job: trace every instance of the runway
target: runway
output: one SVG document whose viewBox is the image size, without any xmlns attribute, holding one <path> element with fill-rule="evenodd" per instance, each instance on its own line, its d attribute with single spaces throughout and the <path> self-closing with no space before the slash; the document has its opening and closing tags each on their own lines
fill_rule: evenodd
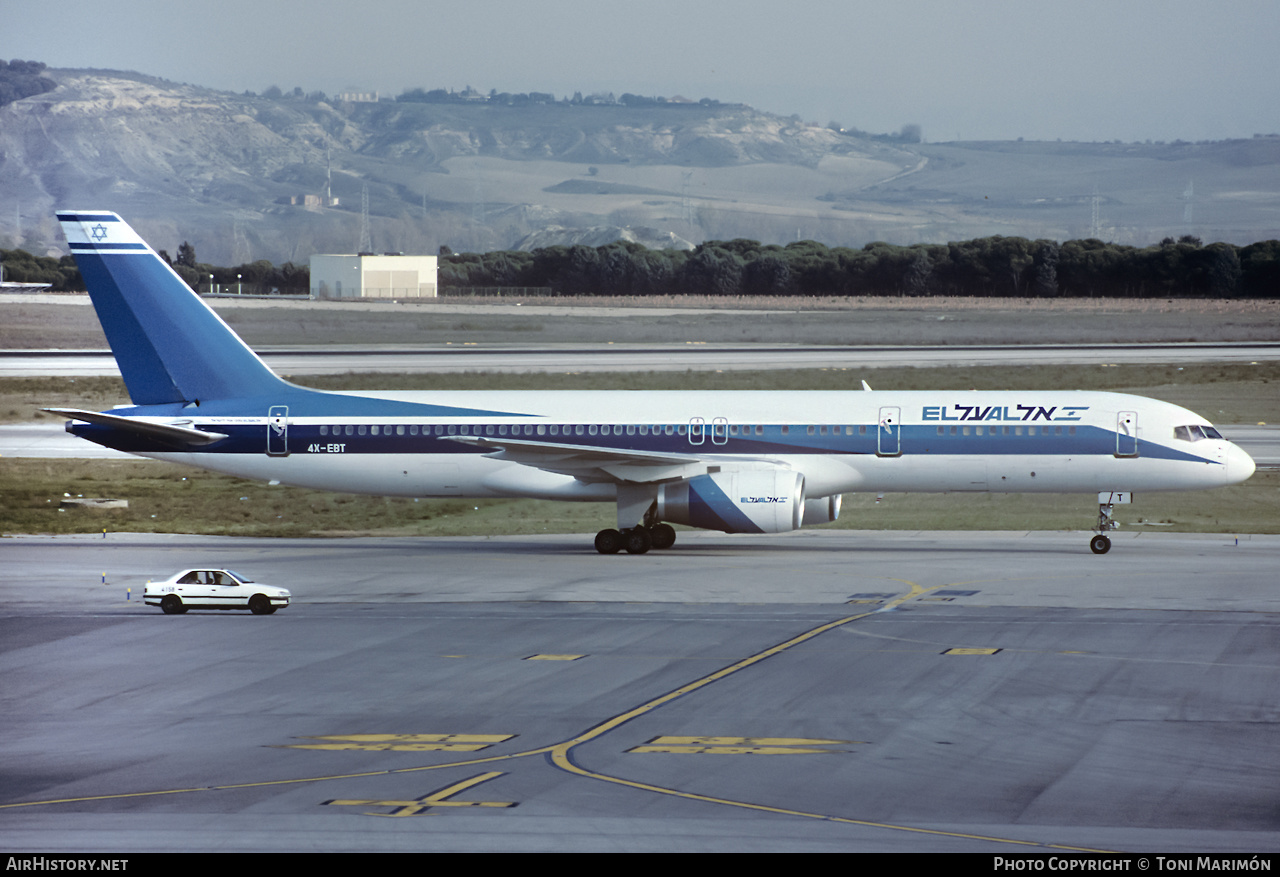
<svg viewBox="0 0 1280 877">
<path fill-rule="evenodd" d="M 315 349 L 258 348 L 257 353 L 279 375 L 305 375 L 356 372 L 395 373 L 445 373 L 468 372 L 561 373 L 583 371 L 655 371 L 959 366 L 1128 363 L 1260 362 L 1280 359 L 1280 343 L 1219 343 L 1060 345 L 960 345 L 883 347 L 837 347 L 703 344 L 542 346 L 526 348 L 447 346 L 443 348 L 358 348 L 333 345 Z M 119 375 L 109 350 L 96 351 L 0 351 L 0 377 Z"/>
<path fill-rule="evenodd" d="M 598 556 L 576 536 L 451 539 L 254 540 L 188 536 L 24 537 L 0 540 L 0 677 L 5 679 L 0 725 L 0 847 L 10 850 L 129 852 L 150 850 L 969 851 L 1006 855 L 1074 849 L 1200 853 L 1280 851 L 1276 759 L 1280 537 L 1121 533 L 1105 558 L 1088 554 L 1083 533 L 934 533 L 804 531 L 771 538 L 684 532 L 673 550 L 641 556 Z M 190 565 L 226 566 L 293 590 L 296 604 L 271 617 L 208 612 L 169 617 L 135 603 L 142 583 Z"/>
</svg>

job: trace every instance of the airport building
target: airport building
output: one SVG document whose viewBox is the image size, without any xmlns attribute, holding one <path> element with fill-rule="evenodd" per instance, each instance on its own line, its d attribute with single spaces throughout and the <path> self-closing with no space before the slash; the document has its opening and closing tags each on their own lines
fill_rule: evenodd
<svg viewBox="0 0 1280 877">
<path fill-rule="evenodd" d="M 423 298 L 437 297 L 438 256 L 420 256 L 359 254 L 361 255 L 313 255 L 310 260 L 310 293 L 312 299 L 381 298 L 388 299 Z"/>
</svg>

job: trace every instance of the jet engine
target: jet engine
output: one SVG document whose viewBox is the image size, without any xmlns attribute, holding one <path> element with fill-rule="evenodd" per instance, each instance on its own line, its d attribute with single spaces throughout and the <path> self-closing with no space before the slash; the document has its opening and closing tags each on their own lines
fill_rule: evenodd
<svg viewBox="0 0 1280 877">
<path fill-rule="evenodd" d="M 660 520 L 729 533 L 776 533 L 798 529 L 805 518 L 804 477 L 800 473 L 783 469 L 713 472 L 680 482 L 660 485 L 657 503 L 657 515 Z"/>
<path fill-rule="evenodd" d="M 841 494 L 835 494 L 831 496 L 816 498 L 807 498 L 804 502 L 803 521 L 804 525 L 813 525 L 833 522 L 838 519 L 841 506 Z"/>
</svg>

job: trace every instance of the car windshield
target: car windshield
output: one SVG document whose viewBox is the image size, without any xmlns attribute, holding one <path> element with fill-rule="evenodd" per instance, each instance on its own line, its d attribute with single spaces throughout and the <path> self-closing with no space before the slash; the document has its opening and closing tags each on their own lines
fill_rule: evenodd
<svg viewBox="0 0 1280 877">
<path fill-rule="evenodd" d="M 249 584 L 254 583 L 253 580 L 234 571 L 230 570 L 225 570 L 236 579 L 243 583 Z"/>
</svg>

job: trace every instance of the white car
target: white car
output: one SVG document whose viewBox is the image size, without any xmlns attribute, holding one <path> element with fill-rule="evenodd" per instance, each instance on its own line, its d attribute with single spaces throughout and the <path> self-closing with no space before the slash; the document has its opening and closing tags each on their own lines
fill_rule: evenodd
<svg viewBox="0 0 1280 877">
<path fill-rule="evenodd" d="M 144 591 L 144 604 L 159 607 L 167 614 L 180 614 L 192 609 L 248 609 L 255 614 L 268 615 L 289 604 L 291 595 L 287 589 L 259 584 L 233 571 L 222 569 L 189 569 L 178 573 L 163 582 L 148 583 Z"/>
</svg>

